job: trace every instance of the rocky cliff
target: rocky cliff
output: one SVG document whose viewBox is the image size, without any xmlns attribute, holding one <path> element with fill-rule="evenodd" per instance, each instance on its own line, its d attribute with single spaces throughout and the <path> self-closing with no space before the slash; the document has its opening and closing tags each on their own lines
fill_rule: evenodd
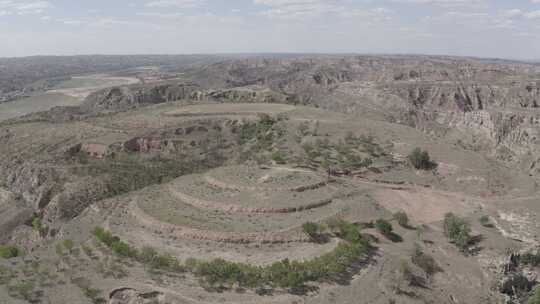
<svg viewBox="0 0 540 304">
<path fill-rule="evenodd" d="M 199 91 L 199 87 L 193 84 L 175 83 L 163 83 L 155 85 L 141 85 L 109 88 L 92 94 L 86 98 L 81 108 L 84 113 L 98 113 L 122 111 L 139 107 L 149 105 L 185 99 L 196 99 Z"/>
</svg>

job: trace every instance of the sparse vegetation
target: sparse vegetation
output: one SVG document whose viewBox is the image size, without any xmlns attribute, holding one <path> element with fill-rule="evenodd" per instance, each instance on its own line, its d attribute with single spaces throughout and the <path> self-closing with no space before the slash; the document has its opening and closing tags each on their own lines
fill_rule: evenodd
<svg viewBox="0 0 540 304">
<path fill-rule="evenodd" d="M 0 265 L 0 285 L 3 285 L 9 283 L 16 275 L 12 269 L 6 266 Z"/>
<path fill-rule="evenodd" d="M 236 284 L 241 287 L 254 288 L 267 285 L 283 288 L 287 288 L 291 291 L 300 292 L 306 283 L 317 281 L 327 281 L 334 282 L 342 280 L 349 268 L 359 264 L 370 254 L 371 248 L 368 241 L 361 237 L 359 233 L 353 237 L 350 228 L 345 228 L 345 235 L 353 241 L 346 240 L 340 243 L 332 252 L 308 261 L 300 262 L 284 260 L 265 267 L 254 266 L 241 263 L 230 262 L 220 259 L 209 261 L 202 261 L 191 259 L 182 264 L 175 258 L 169 255 L 160 255 L 152 248 L 146 247 L 139 251 L 131 247 L 103 228 L 98 227 L 93 231 L 96 238 L 120 256 L 128 256 L 157 269 L 177 272 L 187 270 L 199 277 L 202 283 L 208 287 L 231 287 Z M 121 244 L 129 249 L 119 251 L 115 250 L 115 244 Z M 343 222 L 342 227 L 351 227 Z M 124 253 L 131 252 L 130 256 Z"/>
<path fill-rule="evenodd" d="M 279 151 L 275 151 L 274 153 L 273 151 L 271 158 L 275 163 L 280 164 L 285 164 L 287 161 L 285 156 L 283 152 Z"/>
<path fill-rule="evenodd" d="M 413 167 L 419 170 L 429 170 L 434 169 L 437 165 L 436 163 L 432 161 L 428 152 L 423 150 L 420 148 L 416 148 L 409 154 L 408 158 L 411 163 Z"/>
<path fill-rule="evenodd" d="M 469 248 L 469 246 L 472 240 L 471 233 L 471 229 L 469 223 L 463 219 L 457 216 L 452 213 L 446 213 L 444 220 L 444 233 L 449 240 L 458 247 L 461 251 L 466 252 Z"/>
<path fill-rule="evenodd" d="M 336 143 L 332 143 L 326 138 L 322 139 L 318 138 L 313 142 L 307 142 L 302 145 L 304 151 L 305 157 L 298 159 L 298 162 L 310 167 L 337 170 L 342 172 L 353 171 L 368 167 L 373 164 L 373 159 L 377 159 L 385 156 L 384 148 L 377 144 L 372 136 L 361 135 L 357 137 L 352 133 L 348 133 L 344 138 Z"/>
<path fill-rule="evenodd" d="M 490 220 L 489 216 L 484 215 L 479 218 L 479 221 L 481 225 L 487 228 L 493 228 L 494 226 L 490 221 Z"/>
<path fill-rule="evenodd" d="M 67 253 L 71 253 L 74 247 L 74 243 L 73 240 L 69 239 L 66 239 L 62 241 L 62 246 L 69 252 Z"/>
<path fill-rule="evenodd" d="M 31 222 L 31 223 L 33 230 L 37 232 L 42 236 L 46 235 L 48 231 L 48 227 L 42 223 L 42 221 L 40 217 L 38 216 L 34 216 Z"/>
<path fill-rule="evenodd" d="M 409 229 L 410 228 L 408 215 L 404 212 L 402 211 L 400 212 L 396 212 L 393 217 L 398 223 L 401 227 Z"/>
<path fill-rule="evenodd" d="M 390 222 L 387 221 L 383 219 L 378 219 L 375 223 L 375 228 L 382 234 L 386 236 L 391 234 L 393 232 L 393 228 Z"/>
<path fill-rule="evenodd" d="M 9 259 L 21 256 L 22 255 L 22 251 L 18 248 L 15 246 L 7 245 L 3 245 L 5 246 L 0 246 L 0 257 L 5 259 Z"/>
<path fill-rule="evenodd" d="M 416 245 L 412 255 L 411 259 L 413 263 L 424 271 L 428 277 L 433 275 L 438 272 L 441 272 L 442 270 L 437 263 L 433 257 L 423 252 L 420 246 Z"/>
<path fill-rule="evenodd" d="M 237 137 L 237 143 L 240 145 L 245 145 L 250 153 L 257 153 L 263 151 L 270 151 L 275 144 L 286 134 L 286 130 L 282 123 L 289 119 L 285 116 L 279 115 L 274 117 L 267 114 L 259 114 L 257 121 L 244 121 L 240 127 Z"/>
<path fill-rule="evenodd" d="M 411 266 L 407 260 L 401 260 L 400 262 L 399 271 L 402 278 L 409 286 L 416 287 L 425 287 L 426 283 L 424 278 L 421 276 L 416 274 Z"/>
<path fill-rule="evenodd" d="M 119 263 L 112 258 L 106 257 L 100 261 L 97 265 L 97 272 L 101 274 L 104 278 L 108 278 L 121 279 L 127 277 L 129 274 L 127 270 Z"/>
<path fill-rule="evenodd" d="M 30 303 L 39 303 L 42 292 L 35 291 L 35 283 L 28 281 L 22 281 L 15 284 L 8 286 L 8 291 L 10 295 L 15 298 L 19 298 L 24 300 Z"/>
<path fill-rule="evenodd" d="M 336 220 L 329 221 L 328 226 L 331 231 L 333 231 L 336 236 L 342 239 L 352 243 L 360 242 L 362 239 L 362 237 L 357 226 L 351 223 L 340 219 Z"/>
<path fill-rule="evenodd" d="M 197 156 L 200 151 L 191 155 L 175 155 L 165 158 L 159 156 L 147 159 L 142 159 L 137 156 L 126 153 L 116 153 L 114 158 L 98 159 L 89 158 L 83 153 L 77 153 L 76 162 L 81 163 L 82 159 L 86 162 L 84 166 L 74 166 L 73 173 L 80 176 L 100 177 L 105 181 L 105 185 L 98 193 L 94 193 L 90 199 L 87 195 L 76 196 L 65 202 L 60 202 L 61 206 L 59 209 L 63 218 L 71 218 L 79 214 L 91 201 L 95 201 L 119 195 L 140 189 L 151 185 L 164 183 L 185 174 L 200 172 L 213 167 L 223 165 L 224 159 L 220 150 L 215 147 L 217 143 L 213 142 L 211 146 L 203 145 L 207 151 L 202 151 L 203 157 Z"/>
<path fill-rule="evenodd" d="M 305 234 L 306 233 L 313 241 L 317 242 L 321 242 L 324 238 L 325 227 L 322 225 L 315 223 L 309 222 L 302 224 L 302 228 Z"/>
<path fill-rule="evenodd" d="M 388 239 L 392 241 L 393 242 L 401 242 L 402 238 L 398 235 L 393 232 L 393 228 L 392 224 L 388 221 L 383 219 L 378 219 L 375 223 L 374 227 L 383 235 Z"/>
<path fill-rule="evenodd" d="M 535 253 L 531 252 L 527 252 L 519 256 L 519 263 L 525 265 L 533 267 L 536 267 L 540 265 L 540 253 L 538 252 Z"/>
<path fill-rule="evenodd" d="M 516 273 L 507 277 L 500 288 L 500 292 L 504 294 L 508 295 L 515 299 L 526 298 L 528 294 L 532 289 L 534 282 L 532 282 L 526 277 L 521 273 Z"/>
<path fill-rule="evenodd" d="M 87 287 L 82 289 L 84 295 L 91 300 L 93 304 L 99 304 L 106 303 L 106 300 L 100 296 L 102 292 L 101 290 L 89 287 Z"/>
<path fill-rule="evenodd" d="M 533 291 L 531 296 L 528 298 L 527 303 L 528 304 L 540 304 L 540 286 L 536 286 Z"/>
</svg>

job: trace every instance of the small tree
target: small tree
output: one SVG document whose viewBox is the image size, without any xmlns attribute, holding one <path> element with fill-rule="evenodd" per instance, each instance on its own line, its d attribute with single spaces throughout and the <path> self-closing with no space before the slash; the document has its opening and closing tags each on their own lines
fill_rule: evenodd
<svg viewBox="0 0 540 304">
<path fill-rule="evenodd" d="M 435 163 L 431 160 L 428 152 L 423 150 L 419 148 L 415 148 L 409 155 L 408 158 L 411 163 L 414 167 L 415 168 L 421 170 L 430 170 L 436 167 L 436 163 Z"/>
<path fill-rule="evenodd" d="M 375 224 L 375 228 L 382 234 L 386 236 L 388 236 L 392 235 L 393 229 L 392 224 L 387 221 L 383 219 L 378 219 Z"/>
<path fill-rule="evenodd" d="M 285 155 L 280 151 L 276 151 L 272 153 L 271 158 L 275 163 L 280 164 L 286 164 L 287 162 Z"/>
<path fill-rule="evenodd" d="M 314 241 L 319 242 L 323 239 L 324 227 L 318 224 L 312 222 L 308 222 L 302 225 L 302 227 L 303 231 Z"/>
<path fill-rule="evenodd" d="M 31 222 L 32 227 L 34 231 L 38 232 L 42 237 L 47 235 L 48 231 L 48 227 L 42 223 L 42 221 L 40 217 L 35 215 Z"/>
<path fill-rule="evenodd" d="M 469 223 L 463 219 L 457 216 L 452 213 L 446 213 L 444 221 L 444 233 L 450 241 L 456 245 L 460 250 L 465 251 L 469 248 L 472 238 L 470 234 L 471 230 Z"/>
<path fill-rule="evenodd" d="M 394 218 L 398 223 L 401 227 L 405 228 L 409 228 L 410 227 L 409 223 L 409 219 L 406 213 L 402 211 L 394 214 Z"/>
<path fill-rule="evenodd" d="M 14 246 L 6 245 L 8 246 L 0 246 L 0 257 L 5 259 L 9 259 L 17 257 L 21 255 L 22 255 L 22 251 L 16 247 Z"/>
<path fill-rule="evenodd" d="M 492 228 L 493 226 L 494 225 L 490 222 L 490 218 L 487 216 L 485 215 L 479 218 L 479 220 L 480 224 L 485 227 L 488 228 Z"/>
<path fill-rule="evenodd" d="M 65 239 L 62 243 L 63 247 L 69 252 L 71 252 L 74 247 L 74 242 L 70 239 Z"/>
<path fill-rule="evenodd" d="M 343 220 L 335 220 L 328 223 L 329 228 L 339 237 L 342 239 L 352 243 L 356 243 L 361 241 L 362 237 L 357 227 L 353 224 Z"/>
</svg>

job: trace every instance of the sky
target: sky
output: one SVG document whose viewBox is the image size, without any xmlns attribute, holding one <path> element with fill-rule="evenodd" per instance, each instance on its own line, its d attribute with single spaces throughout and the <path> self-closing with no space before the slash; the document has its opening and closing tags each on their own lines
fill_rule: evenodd
<svg viewBox="0 0 540 304">
<path fill-rule="evenodd" d="M 521 59 L 540 59 L 540 0 L 0 0 L 0 57 L 14 57 L 35 55 L 114 54 L 183 54 L 206 53 L 329 53 L 392 54 L 434 54 Z"/>
</svg>

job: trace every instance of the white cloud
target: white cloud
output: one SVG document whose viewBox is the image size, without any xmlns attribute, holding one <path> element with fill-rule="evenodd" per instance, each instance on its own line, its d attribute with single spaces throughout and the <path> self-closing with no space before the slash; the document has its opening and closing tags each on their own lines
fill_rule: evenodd
<svg viewBox="0 0 540 304">
<path fill-rule="evenodd" d="M 356 9 L 344 10 L 340 12 L 340 16 L 346 18 L 360 18 L 367 19 L 370 21 L 379 21 L 390 20 L 391 18 L 390 16 L 391 10 L 385 8 L 379 7 L 380 8 L 366 9 Z"/>
<path fill-rule="evenodd" d="M 266 10 L 260 12 L 259 14 L 272 19 L 305 20 L 305 19 L 321 17 L 325 15 L 334 15 L 341 18 L 366 18 L 366 22 L 386 20 L 389 19 L 389 10 L 385 8 L 360 8 L 355 6 L 351 6 L 351 1 L 346 6 L 346 2 L 334 0 L 254 0 L 254 3 L 261 6 L 267 6 Z"/>
<path fill-rule="evenodd" d="M 540 10 L 535 10 L 537 11 L 526 12 L 524 13 L 524 17 L 529 19 L 540 18 Z"/>
<path fill-rule="evenodd" d="M 180 8 L 190 8 L 199 6 L 205 3 L 205 1 L 203 0 L 155 0 L 146 3 L 147 8 L 148 7 L 157 8 L 169 8 L 173 7 Z"/>
<path fill-rule="evenodd" d="M 22 1 L 4 0 L 0 2 L 0 16 L 5 15 L 19 15 L 36 14 L 40 14 L 51 7 L 53 5 L 48 1 Z"/>
<path fill-rule="evenodd" d="M 289 1 L 283 0 L 254 0 L 255 4 L 265 5 L 270 8 L 268 9 L 260 13 L 260 14 L 272 19 L 299 19 L 317 17 L 327 13 L 336 12 L 340 11 L 341 7 L 331 1 L 315 0 L 293 0 Z"/>
<path fill-rule="evenodd" d="M 474 8 L 478 8 L 486 6 L 486 0 L 392 0 L 393 2 L 400 3 L 420 4 L 429 5 L 434 5 L 442 7 L 459 7 Z"/>
<path fill-rule="evenodd" d="M 502 12 L 502 14 L 510 18 L 522 17 L 527 19 L 531 19 L 540 18 L 540 10 L 532 11 L 525 11 L 518 9 L 510 9 L 512 10 L 507 10 Z M 540 0 L 538 0 L 539 2 L 540 4 Z"/>
</svg>

